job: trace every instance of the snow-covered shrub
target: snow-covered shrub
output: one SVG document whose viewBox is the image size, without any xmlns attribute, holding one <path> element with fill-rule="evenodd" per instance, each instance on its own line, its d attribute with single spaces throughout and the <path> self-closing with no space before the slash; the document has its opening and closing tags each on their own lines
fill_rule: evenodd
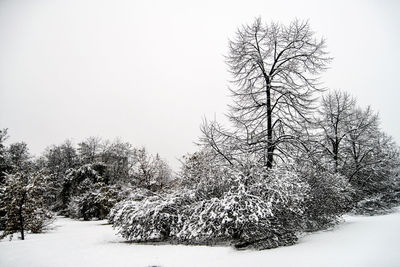
<svg viewBox="0 0 400 267">
<path fill-rule="evenodd" d="M 219 198 L 233 186 L 235 174 L 237 172 L 232 170 L 231 166 L 227 166 L 221 162 L 221 159 L 216 155 L 214 151 L 205 148 L 192 154 L 189 154 L 183 157 L 183 164 L 179 174 L 181 183 L 182 186 L 196 191 L 197 196 L 202 199 L 208 199 L 216 197 Z"/>
<path fill-rule="evenodd" d="M 158 195 L 150 196 L 141 200 L 135 200 L 129 199 L 118 203 L 111 211 L 109 217 L 109 221 L 113 223 L 113 227 L 118 229 L 118 232 L 125 238 L 130 241 L 157 241 L 169 239 L 172 233 L 178 232 L 172 228 L 175 228 L 178 220 L 178 216 L 183 208 L 194 201 L 194 194 L 189 191 L 162 196 Z"/>
<path fill-rule="evenodd" d="M 274 224 L 272 209 L 272 203 L 266 201 L 260 197 L 249 193 L 245 188 L 244 185 L 240 185 L 238 189 L 228 192 L 221 198 L 214 198 L 207 200 L 197 202 L 187 207 L 178 217 L 176 230 L 173 234 L 179 241 L 191 243 L 206 244 L 224 241 L 232 242 L 238 246 L 245 246 L 258 243 L 265 247 L 274 247 L 285 244 L 279 237 L 287 234 L 286 230 L 285 233 Z M 295 241 L 295 236 L 290 240 L 285 240 L 291 243 Z"/>
<path fill-rule="evenodd" d="M 354 212 L 358 214 L 369 215 L 383 214 L 388 212 L 389 211 L 391 207 L 385 203 L 382 199 L 385 195 L 380 194 L 373 197 L 372 197 L 359 201 L 354 208 Z"/>
<path fill-rule="evenodd" d="M 295 171 L 292 165 L 282 165 L 269 169 L 262 167 L 254 167 L 250 169 L 250 174 L 248 180 L 248 186 L 249 190 L 252 194 L 260 196 L 267 201 L 272 203 L 272 211 L 276 220 L 285 228 L 292 231 L 298 231 L 303 223 L 305 207 L 305 201 L 309 194 L 310 188 L 306 181 Z"/>
<path fill-rule="evenodd" d="M 352 204 L 352 198 L 354 191 L 348 182 L 346 177 L 338 173 L 332 173 L 325 171 L 320 171 L 318 172 L 311 172 L 306 174 L 308 183 L 310 187 L 310 193 L 306 201 L 306 213 L 305 211 L 306 219 L 305 226 L 307 230 L 311 231 L 325 228 L 336 222 L 339 217 L 350 209 Z"/>
<path fill-rule="evenodd" d="M 362 200 L 357 203 L 353 210 L 354 213 L 368 215 L 382 214 L 390 212 L 393 208 L 400 205 L 400 178 L 395 173 L 391 178 L 391 182 L 387 183 L 387 187 L 380 193 Z"/>
</svg>

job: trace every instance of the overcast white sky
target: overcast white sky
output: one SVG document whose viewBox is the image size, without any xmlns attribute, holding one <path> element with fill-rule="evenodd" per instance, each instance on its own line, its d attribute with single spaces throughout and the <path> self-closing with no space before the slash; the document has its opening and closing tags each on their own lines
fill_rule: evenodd
<svg viewBox="0 0 400 267">
<path fill-rule="evenodd" d="M 288 22 L 294 18 L 307 19 L 318 35 L 327 38 L 328 49 L 334 60 L 323 78 L 326 87 L 346 90 L 356 97 L 360 105 L 370 105 L 380 113 L 383 129 L 400 143 L 399 111 L 400 91 L 399 85 L 400 69 L 400 1 L 270 1 L 266 0 L 226 1 L 151 1 L 47 0 L 0 0 L 0 128 L 9 128 L 10 142 L 27 141 L 31 152 L 38 155 L 50 144 L 59 144 L 69 137 L 76 143 L 91 135 L 112 139 L 119 137 L 137 146 L 145 146 L 153 153 L 159 152 L 175 169 L 178 165 L 177 158 L 195 149 L 194 143 L 200 134 L 199 126 L 203 117 L 222 119 L 230 100 L 227 89 L 229 76 L 223 57 L 227 51 L 228 38 L 233 37 L 238 25 L 251 22 L 259 15 L 266 21 Z"/>
</svg>

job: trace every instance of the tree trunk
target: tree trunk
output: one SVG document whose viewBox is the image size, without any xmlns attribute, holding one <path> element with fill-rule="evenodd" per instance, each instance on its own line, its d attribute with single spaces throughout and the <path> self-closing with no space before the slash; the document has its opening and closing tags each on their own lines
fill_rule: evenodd
<svg viewBox="0 0 400 267">
<path fill-rule="evenodd" d="M 271 97 L 271 90 L 269 82 L 270 82 L 268 77 L 266 77 L 266 83 L 267 81 L 266 89 L 266 93 L 267 99 L 266 103 L 267 111 L 267 161 L 266 165 L 268 169 L 272 168 L 273 162 L 273 155 L 274 147 L 272 143 L 272 137 L 273 133 L 272 128 L 272 118 Z"/>
<path fill-rule="evenodd" d="M 333 144 L 333 151 L 334 167 L 334 172 L 337 173 L 338 173 L 339 157 L 339 152 L 338 154 L 339 148 L 339 144 L 337 140 L 336 138 L 336 140 Z"/>
<path fill-rule="evenodd" d="M 24 226 L 23 211 L 23 207 L 25 200 L 25 194 L 23 194 L 19 207 L 19 220 L 21 236 L 21 239 L 24 240 Z"/>
</svg>

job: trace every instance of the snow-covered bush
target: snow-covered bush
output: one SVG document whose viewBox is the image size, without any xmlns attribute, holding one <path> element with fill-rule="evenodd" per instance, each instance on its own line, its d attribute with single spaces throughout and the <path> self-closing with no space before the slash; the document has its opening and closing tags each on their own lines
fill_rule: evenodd
<svg viewBox="0 0 400 267">
<path fill-rule="evenodd" d="M 135 200 L 129 199 L 116 204 L 110 213 L 109 220 L 123 237 L 130 241 L 157 241 L 169 239 L 172 233 L 178 232 L 173 228 L 177 227 L 178 216 L 183 208 L 194 201 L 194 194 L 189 191 L 161 196 L 157 195 L 150 196 L 140 200 Z"/>
<path fill-rule="evenodd" d="M 362 200 L 358 202 L 354 208 L 354 212 L 358 214 L 369 215 L 383 214 L 388 212 L 391 208 L 388 204 L 383 201 L 384 195 L 380 194 L 363 200 Z"/>
<path fill-rule="evenodd" d="M 353 210 L 354 213 L 368 215 L 382 214 L 390 212 L 393 208 L 400 205 L 400 178 L 397 173 L 393 173 L 385 189 L 380 193 L 362 200 L 358 202 L 355 206 Z"/>
<path fill-rule="evenodd" d="M 180 173 L 179 173 L 181 184 L 184 188 L 189 188 L 195 191 L 197 196 L 198 196 L 202 199 L 208 199 L 216 197 L 219 198 L 233 186 L 235 174 L 237 171 L 232 170 L 232 167 L 222 163 L 220 158 L 216 155 L 214 151 L 205 148 L 192 154 L 189 154 L 183 157 L 183 164 Z"/>
<path fill-rule="evenodd" d="M 273 212 L 273 203 L 266 201 L 261 197 L 253 195 L 246 190 L 243 184 L 238 188 L 227 193 L 221 198 L 214 198 L 207 200 L 197 202 L 189 206 L 178 216 L 177 227 L 173 228 L 178 232 L 173 232 L 173 236 L 182 242 L 202 244 L 207 244 L 219 242 L 231 242 L 238 247 L 243 247 L 251 245 L 261 248 L 270 248 L 285 245 L 293 244 L 296 239 L 294 232 L 288 230 L 278 223 Z"/>
<path fill-rule="evenodd" d="M 325 171 L 320 171 L 318 172 L 310 172 L 306 174 L 308 183 L 310 187 L 310 192 L 305 204 L 306 204 L 306 213 L 305 211 L 306 219 L 305 226 L 307 230 L 311 231 L 325 228 L 337 222 L 339 216 L 350 210 L 352 203 L 352 198 L 354 191 L 351 186 L 346 177 L 337 173 L 332 174 L 332 173 Z"/>
<path fill-rule="evenodd" d="M 304 219 L 305 201 L 309 194 L 310 188 L 306 181 L 297 173 L 292 165 L 281 165 L 270 169 L 259 167 L 255 167 L 251 168 L 248 183 L 249 190 L 252 194 L 260 196 L 272 203 L 272 209 L 274 216 L 285 228 L 295 231 L 299 230 L 301 228 L 302 220 Z"/>
</svg>

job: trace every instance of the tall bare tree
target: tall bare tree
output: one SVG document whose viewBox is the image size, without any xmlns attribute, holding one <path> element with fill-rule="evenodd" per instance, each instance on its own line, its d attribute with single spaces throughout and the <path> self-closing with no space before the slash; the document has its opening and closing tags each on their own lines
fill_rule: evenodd
<svg viewBox="0 0 400 267">
<path fill-rule="evenodd" d="M 301 131 L 303 123 L 309 120 L 310 111 L 313 107 L 316 92 L 322 91 L 319 81 L 319 74 L 326 69 L 330 59 L 327 54 L 324 39 L 316 39 L 312 30 L 307 22 L 295 20 L 288 25 L 274 23 L 266 24 L 262 23 L 261 19 L 257 18 L 252 25 L 246 25 L 239 28 L 234 39 L 229 42 L 229 53 L 227 57 L 227 63 L 233 78 L 231 91 L 234 101 L 228 118 L 234 123 L 235 132 L 225 134 L 217 129 L 214 124 L 209 124 L 210 127 L 203 127 L 203 131 L 209 144 L 216 148 L 222 143 L 217 140 L 228 141 L 223 137 L 235 136 L 233 143 L 245 143 L 246 151 L 252 153 L 257 152 L 267 167 L 272 167 L 275 156 L 282 157 L 288 156 L 287 151 L 282 146 L 296 139 L 297 132 Z M 232 162 L 232 156 L 224 154 L 224 157 Z"/>
</svg>

